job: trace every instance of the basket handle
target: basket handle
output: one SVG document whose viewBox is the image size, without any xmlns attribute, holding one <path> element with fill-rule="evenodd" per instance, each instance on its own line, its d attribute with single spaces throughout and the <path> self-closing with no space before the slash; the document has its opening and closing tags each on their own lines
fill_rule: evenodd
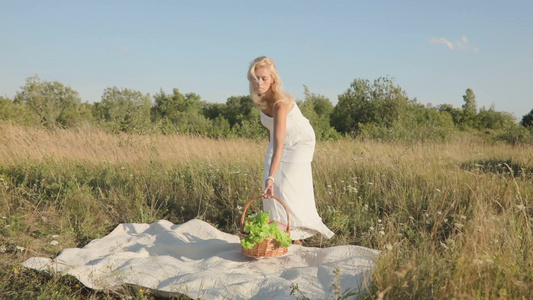
<svg viewBox="0 0 533 300">
<path fill-rule="evenodd" d="M 251 199 L 245 206 L 241 217 L 240 230 L 242 234 L 245 234 L 244 229 L 244 224 L 246 216 L 246 213 L 250 205 L 256 200 L 265 198 L 263 195 L 261 195 Z M 282 200 L 275 196 L 270 197 L 276 200 L 284 207 L 287 217 L 287 226 L 286 231 L 289 235 L 290 233 L 290 217 L 289 210 L 285 203 Z M 266 199 L 270 199 L 268 198 L 266 198 Z"/>
</svg>

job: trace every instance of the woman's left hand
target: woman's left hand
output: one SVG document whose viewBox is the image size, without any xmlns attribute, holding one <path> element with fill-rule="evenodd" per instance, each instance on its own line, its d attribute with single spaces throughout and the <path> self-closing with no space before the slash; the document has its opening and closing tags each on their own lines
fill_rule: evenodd
<svg viewBox="0 0 533 300">
<path fill-rule="evenodd" d="M 272 198 L 272 197 L 274 194 L 274 189 L 272 180 L 268 179 L 267 179 L 265 183 L 265 188 L 263 194 L 264 197 L 268 198 Z"/>
</svg>

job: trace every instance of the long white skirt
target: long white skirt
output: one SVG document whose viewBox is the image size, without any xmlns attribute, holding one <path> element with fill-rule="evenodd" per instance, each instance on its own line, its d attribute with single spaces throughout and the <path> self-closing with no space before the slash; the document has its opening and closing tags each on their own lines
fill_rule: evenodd
<svg viewBox="0 0 533 300">
<path fill-rule="evenodd" d="M 289 209 L 290 217 L 290 235 L 292 240 L 299 240 L 307 238 L 319 233 L 323 235 L 327 238 L 331 238 L 335 234 L 324 225 L 321 218 L 318 214 L 316 207 L 313 187 L 311 163 L 290 163 L 282 161 L 275 177 L 274 186 L 274 195 L 283 200 Z M 287 219 L 284 207 L 275 199 L 263 199 L 263 210 L 270 212 L 270 219 L 274 220 L 287 224 Z M 268 150 L 265 158 L 264 179 L 268 176 L 268 172 L 270 164 L 269 152 Z"/>
</svg>

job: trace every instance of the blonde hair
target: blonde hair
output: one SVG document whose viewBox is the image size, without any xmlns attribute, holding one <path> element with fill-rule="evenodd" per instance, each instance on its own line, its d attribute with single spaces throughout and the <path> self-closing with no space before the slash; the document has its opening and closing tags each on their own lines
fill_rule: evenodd
<svg viewBox="0 0 533 300">
<path fill-rule="evenodd" d="M 259 81 L 255 74 L 255 70 L 262 68 L 266 68 L 270 71 L 273 81 L 271 85 L 271 89 L 273 93 L 274 100 L 287 100 L 290 104 L 293 100 L 293 97 L 283 89 L 283 85 L 280 77 L 273 60 L 264 56 L 260 56 L 251 62 L 250 67 L 248 71 L 248 75 L 250 94 L 252 100 L 258 109 L 263 110 L 267 110 L 267 102 L 264 95 L 260 95 L 255 91 L 254 86 L 254 82 Z"/>
</svg>

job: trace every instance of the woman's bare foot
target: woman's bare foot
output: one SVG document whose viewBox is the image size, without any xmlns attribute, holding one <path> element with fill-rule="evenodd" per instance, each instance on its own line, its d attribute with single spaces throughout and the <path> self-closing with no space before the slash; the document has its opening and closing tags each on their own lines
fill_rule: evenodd
<svg viewBox="0 0 533 300">
<path fill-rule="evenodd" d="M 299 240 L 294 240 L 293 243 L 295 245 L 302 245 L 302 242 Z"/>
</svg>

